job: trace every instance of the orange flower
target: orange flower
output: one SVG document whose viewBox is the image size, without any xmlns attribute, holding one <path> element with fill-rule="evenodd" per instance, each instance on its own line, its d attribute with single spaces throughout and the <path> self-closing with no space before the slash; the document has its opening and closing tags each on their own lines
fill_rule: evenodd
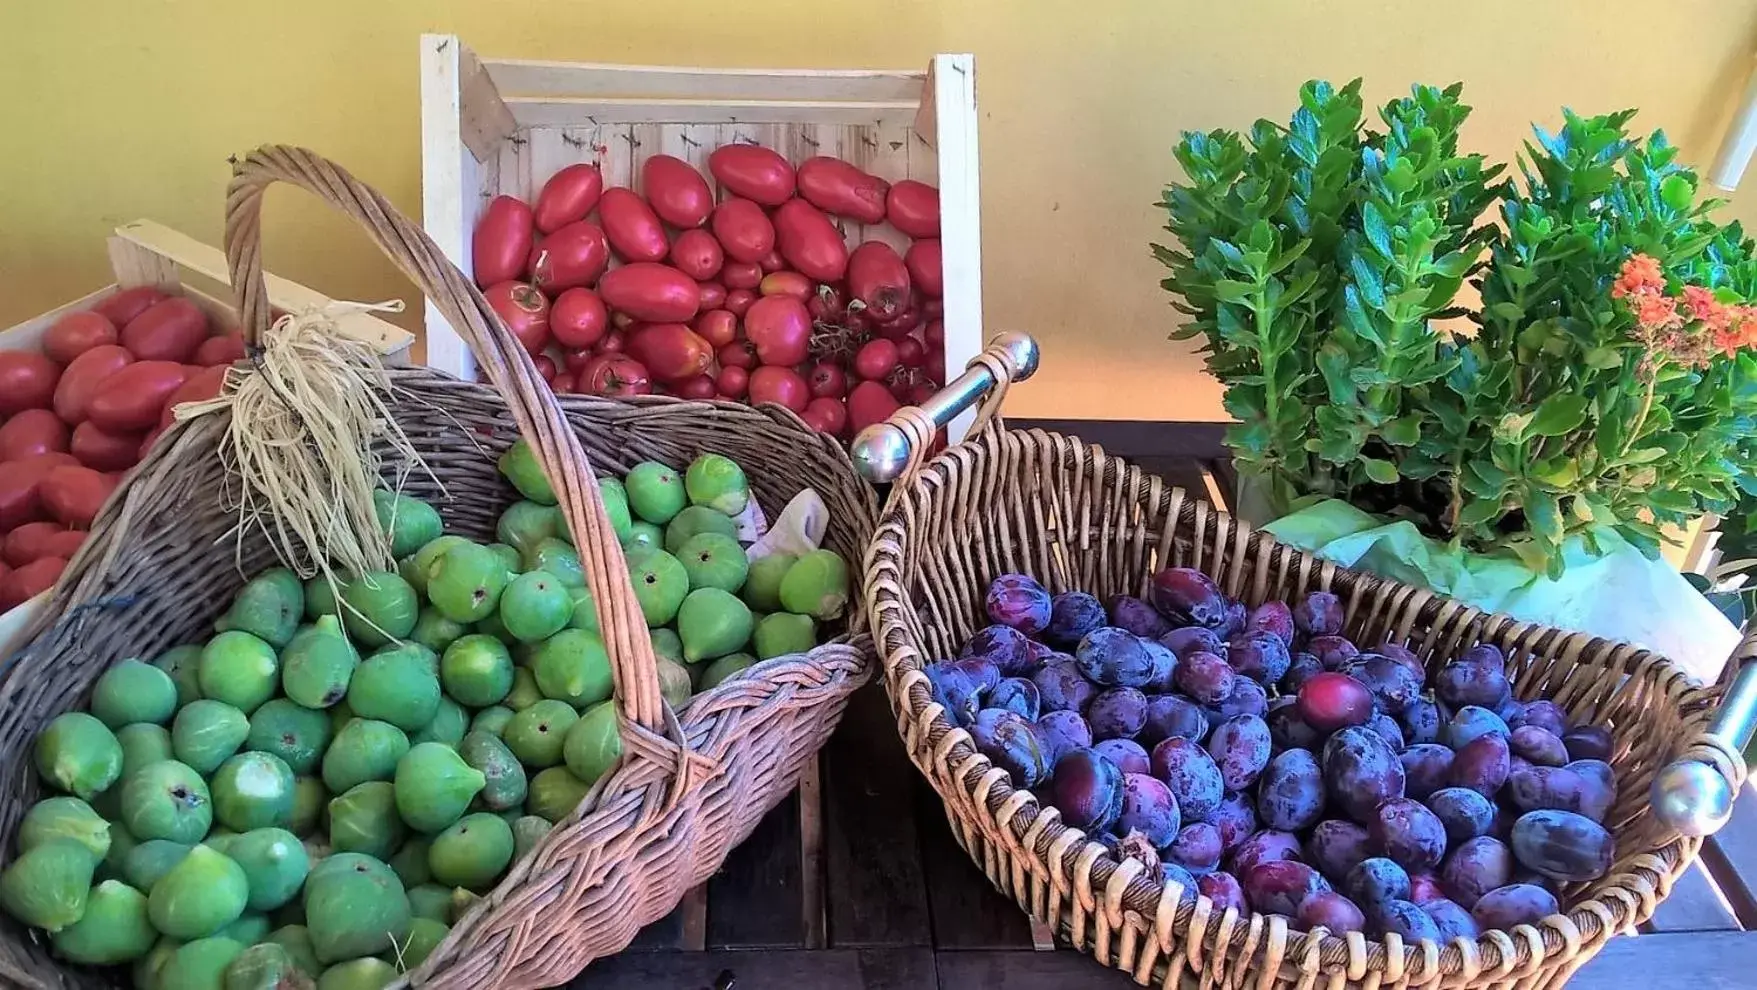
<svg viewBox="0 0 1757 990">
<path fill-rule="evenodd" d="M 1612 298 L 1619 299 L 1629 295 L 1657 294 L 1663 292 L 1665 281 L 1657 259 L 1638 252 L 1626 260 L 1612 289 Z"/>
<path fill-rule="evenodd" d="M 1636 297 L 1635 310 L 1637 322 L 1646 330 L 1650 332 L 1663 329 L 1672 329 L 1682 325 L 1683 315 L 1678 311 L 1676 299 L 1658 294 L 1642 293 Z"/>
<path fill-rule="evenodd" d="M 1686 306 L 1689 310 L 1693 319 L 1707 323 L 1714 312 L 1718 309 L 1724 309 L 1724 306 L 1716 301 L 1712 292 L 1705 287 L 1694 285 L 1684 285 L 1683 290 L 1683 297 Z"/>
</svg>

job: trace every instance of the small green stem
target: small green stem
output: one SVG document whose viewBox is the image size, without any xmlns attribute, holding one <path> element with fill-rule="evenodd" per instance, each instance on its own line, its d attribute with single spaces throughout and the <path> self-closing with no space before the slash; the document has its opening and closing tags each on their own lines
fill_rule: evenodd
<svg viewBox="0 0 1757 990">
<path fill-rule="evenodd" d="M 1276 440 L 1279 435 L 1279 398 L 1275 367 L 1276 357 L 1268 344 L 1268 335 L 1270 330 L 1269 305 L 1266 290 L 1261 289 L 1255 294 L 1253 309 L 1261 364 L 1265 383 L 1264 400 L 1265 415 L 1270 427 L 1270 449 L 1274 457 L 1281 453 L 1276 446 Z"/>
<path fill-rule="evenodd" d="M 1628 435 L 1619 452 L 1619 458 L 1627 455 L 1636 441 L 1639 437 L 1645 421 L 1652 407 L 1657 385 L 1658 367 L 1656 367 L 1650 375 L 1641 407 Z"/>
</svg>

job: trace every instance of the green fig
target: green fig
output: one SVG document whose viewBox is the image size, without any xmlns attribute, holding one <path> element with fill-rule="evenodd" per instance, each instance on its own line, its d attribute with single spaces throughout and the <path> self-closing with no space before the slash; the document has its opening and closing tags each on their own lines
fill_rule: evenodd
<svg viewBox="0 0 1757 990">
<path fill-rule="evenodd" d="M 632 586 L 649 628 L 662 626 L 672 621 L 689 589 L 688 573 L 677 559 L 665 550 L 635 551 L 627 560 Z"/>
<path fill-rule="evenodd" d="M 509 582 L 514 577 L 525 570 L 523 559 L 520 550 L 504 543 L 495 542 L 486 545 L 489 550 L 494 553 L 506 569 Z"/>
<path fill-rule="evenodd" d="M 275 649 L 270 643 L 246 631 L 234 630 L 219 633 L 204 648 L 198 675 L 203 697 L 233 706 L 247 715 L 274 695 L 279 675 L 279 665 Z"/>
<path fill-rule="evenodd" d="M 309 622 L 315 622 L 323 616 L 337 616 L 339 611 L 335 583 L 330 576 L 319 574 L 303 582 L 304 617 Z"/>
<path fill-rule="evenodd" d="M 567 626 L 572 617 L 573 607 L 572 595 L 559 579 L 546 571 L 536 570 L 520 575 L 507 586 L 500 599 L 499 612 L 502 623 L 510 634 L 522 642 L 535 642 L 545 639 Z"/>
<path fill-rule="evenodd" d="M 411 890 L 432 880 L 428 862 L 431 840 L 425 836 L 417 835 L 407 839 L 387 862 L 407 889 Z"/>
<path fill-rule="evenodd" d="M 707 507 L 731 517 L 741 514 L 749 503 L 750 491 L 744 472 L 737 463 L 721 455 L 708 453 L 700 455 L 689 465 L 685 477 L 685 485 L 689 502 L 693 505 Z"/>
<path fill-rule="evenodd" d="M 495 554 L 482 545 L 466 542 L 454 546 L 434 560 L 428 571 L 428 596 L 434 608 L 448 618 L 461 623 L 478 621 L 495 612 L 508 580 L 505 566 Z"/>
<path fill-rule="evenodd" d="M 404 558 L 404 563 L 408 566 L 399 565 L 399 572 L 412 587 L 424 598 L 427 594 L 427 575 L 434 561 L 452 547 L 469 542 L 466 538 L 454 535 L 444 535 L 436 538 L 423 545 L 415 554 L 408 558 Z"/>
<path fill-rule="evenodd" d="M 90 712 L 112 730 L 136 723 L 162 724 L 169 722 L 176 711 L 178 694 L 176 683 L 165 670 L 137 659 L 125 659 L 102 674 L 93 688 Z"/>
<path fill-rule="evenodd" d="M 556 766 L 540 771 L 531 780 L 527 811 L 536 816 L 558 822 L 569 817 L 591 789 L 591 784 L 579 780 L 565 766 Z"/>
<path fill-rule="evenodd" d="M 419 614 L 420 604 L 415 589 L 400 574 L 379 571 L 368 573 L 348 582 L 341 590 L 341 619 L 348 633 L 358 642 L 368 647 L 375 648 L 406 637 L 412 632 Z"/>
<path fill-rule="evenodd" d="M 443 830 L 461 817 L 472 799 L 485 785 L 484 775 L 464 762 L 454 749 L 438 743 L 423 743 L 412 747 L 398 763 L 395 778 L 396 805 L 403 819 L 417 831 L 433 833 Z"/>
<path fill-rule="evenodd" d="M 53 797 L 37 802 L 27 811 L 19 827 L 18 842 L 21 853 L 53 840 L 72 840 L 88 848 L 95 860 L 102 860 L 107 856 L 111 843 L 111 826 L 84 801 L 73 797 Z"/>
<path fill-rule="evenodd" d="M 514 547 L 521 555 L 534 549 L 540 541 L 546 538 L 565 538 L 566 524 L 558 508 L 521 500 L 509 506 L 499 517 L 496 528 L 496 538 L 500 542 Z"/>
<path fill-rule="evenodd" d="M 442 535 L 443 524 L 439 514 L 429 505 L 413 498 L 381 489 L 373 491 L 375 513 L 380 527 L 389 538 L 391 553 L 394 558 L 400 558 L 416 552 L 423 546 Z"/>
<path fill-rule="evenodd" d="M 230 842 L 240 834 L 223 826 L 215 826 L 202 842 L 214 850 L 223 854 L 227 852 Z"/>
<path fill-rule="evenodd" d="M 238 919 L 217 932 L 215 937 L 228 938 L 247 946 L 255 944 L 265 938 L 270 928 L 269 920 L 265 914 L 247 912 Z"/>
<path fill-rule="evenodd" d="M 667 526 L 665 531 L 664 550 L 675 555 L 692 538 L 702 533 L 716 533 L 736 541 L 738 525 L 728 516 L 707 506 L 690 506 L 681 511 Z"/>
<path fill-rule="evenodd" d="M 149 920 L 146 895 L 120 881 L 108 880 L 97 885 L 89 894 L 83 916 L 76 922 L 52 935 L 52 943 L 58 956 L 74 962 L 89 965 L 113 965 L 131 961 L 143 956 L 153 947 L 159 936 Z"/>
<path fill-rule="evenodd" d="M 655 660 L 662 698 L 674 709 L 681 710 L 689 701 L 693 692 L 692 678 L 689 669 L 683 665 L 664 657 L 656 657 Z"/>
<path fill-rule="evenodd" d="M 121 798 L 122 824 L 138 840 L 163 839 L 186 844 L 202 841 L 212 824 L 214 810 L 208 784 L 192 767 L 178 761 L 163 761 L 141 768 L 123 783 Z"/>
<path fill-rule="evenodd" d="M 246 749 L 272 754 L 282 759 L 295 774 L 307 774 L 316 769 L 330 741 L 331 727 L 327 713 L 301 706 L 286 698 L 275 698 L 265 703 L 249 717 L 249 732 L 245 744 Z"/>
<path fill-rule="evenodd" d="M 571 593 L 573 608 L 567 628 L 599 632 L 600 626 L 595 601 L 588 587 L 574 588 Z"/>
<path fill-rule="evenodd" d="M 512 688 L 501 703 L 516 713 L 541 701 L 544 697 L 531 671 L 527 668 L 520 667 L 515 670 Z"/>
<path fill-rule="evenodd" d="M 123 760 L 121 746 L 112 731 L 95 717 L 82 712 L 68 712 L 54 718 L 37 737 L 34 749 L 35 768 L 45 781 L 60 790 L 88 801 L 115 783 L 120 777 Z"/>
<path fill-rule="evenodd" d="M 429 854 L 429 867 L 436 882 L 479 891 L 491 888 L 513 859 L 514 841 L 510 826 L 495 814 L 476 813 L 465 816 L 434 838 Z"/>
<path fill-rule="evenodd" d="M 707 691 L 715 687 L 733 675 L 755 665 L 759 661 L 753 656 L 746 653 L 734 653 L 715 660 L 703 671 L 698 690 Z"/>
<path fill-rule="evenodd" d="M 136 961 L 131 969 L 132 982 L 135 990 L 163 990 L 159 977 L 165 966 L 183 943 L 179 940 L 161 936 L 150 951 Z"/>
<path fill-rule="evenodd" d="M 316 990 L 380 990 L 397 980 L 399 973 L 394 965 L 376 957 L 366 957 L 339 963 L 326 969 L 318 981 Z"/>
<path fill-rule="evenodd" d="M 407 895 L 412 914 L 418 918 L 427 918 L 444 924 L 450 919 L 451 891 L 430 882 L 407 889 Z"/>
<path fill-rule="evenodd" d="M 475 714 L 470 725 L 470 732 L 484 732 L 498 739 L 515 713 L 509 708 L 502 705 L 495 705 L 483 709 Z"/>
<path fill-rule="evenodd" d="M 292 818 L 287 829 L 300 838 L 310 835 L 317 826 L 326 809 L 329 793 L 320 779 L 310 776 L 296 777 Z"/>
<path fill-rule="evenodd" d="M 785 575 L 798 560 L 796 555 L 778 551 L 750 562 L 745 583 L 740 591 L 741 598 L 754 610 L 762 612 L 781 611 L 780 588 Z"/>
<path fill-rule="evenodd" d="M 108 831 L 109 848 L 94 870 L 94 877 L 99 881 L 110 879 L 121 879 L 126 881 L 124 866 L 127 857 L 139 843 L 118 821 L 105 819 Z"/>
<path fill-rule="evenodd" d="M 351 679 L 346 699 L 357 717 L 386 721 L 408 732 L 419 730 L 430 722 L 437 712 L 441 691 L 438 673 L 438 659 L 429 649 L 414 643 L 405 644 L 376 653 L 363 661 Z"/>
<path fill-rule="evenodd" d="M 469 626 L 447 618 L 430 605 L 420 611 L 416 624 L 409 637 L 411 641 L 418 643 L 437 653 L 442 653 L 460 638 L 469 632 Z"/>
<path fill-rule="evenodd" d="M 819 549 L 805 554 L 788 570 L 781 583 L 780 600 L 786 611 L 827 621 L 842 617 L 849 599 L 849 576 L 846 562 L 834 551 Z"/>
<path fill-rule="evenodd" d="M 246 877 L 248 890 L 247 909 L 258 912 L 272 911 L 292 901 L 302 888 L 310 868 L 309 854 L 301 842 L 292 832 L 279 828 L 269 827 L 252 830 L 237 837 L 229 843 L 226 854 L 242 868 Z"/>
<path fill-rule="evenodd" d="M 466 763 L 483 774 L 485 782 L 481 795 L 482 803 L 491 810 L 500 811 L 515 807 L 524 801 L 527 790 L 527 779 L 524 769 L 518 760 L 498 736 L 480 731 L 473 731 L 464 737 L 458 748 L 459 754 Z"/>
<path fill-rule="evenodd" d="M 201 697 L 198 677 L 201 645 L 187 644 L 171 648 L 156 658 L 152 664 L 171 676 L 177 691 L 177 707 L 180 708 Z"/>
<path fill-rule="evenodd" d="M 270 933 L 267 937 L 266 942 L 283 948 L 301 972 L 314 979 L 322 972 L 322 965 L 317 959 L 308 929 L 302 924 L 288 924 Z"/>
<path fill-rule="evenodd" d="M 188 942 L 176 948 L 159 971 L 154 990 L 225 990 L 225 974 L 232 962 L 243 953 L 246 947 L 237 941 L 222 937 L 207 937 Z"/>
<path fill-rule="evenodd" d="M 628 540 L 632 534 L 633 519 L 629 507 L 626 490 L 620 480 L 612 478 L 598 478 L 600 497 L 607 517 L 611 523 L 613 532 L 619 543 Z M 564 525 L 556 535 L 566 539 L 572 540 Z"/>
<path fill-rule="evenodd" d="M 228 965 L 225 974 L 224 990 L 315 990 L 314 978 L 302 970 L 285 947 L 271 942 L 261 942 L 248 947 Z"/>
<path fill-rule="evenodd" d="M 408 737 L 402 730 L 386 722 L 356 717 L 342 728 L 324 755 L 322 766 L 322 782 L 331 793 L 340 794 L 365 781 L 392 779 L 397 763 L 410 748 Z"/>
<path fill-rule="evenodd" d="M 115 733 L 123 755 L 121 779 L 126 779 L 133 771 L 151 763 L 174 758 L 174 748 L 170 732 L 161 725 L 143 722 L 124 726 Z"/>
<path fill-rule="evenodd" d="M 461 637 L 447 648 L 440 662 L 440 678 L 445 692 L 464 705 L 478 708 L 496 704 L 504 699 L 513 686 L 514 664 L 505 644 L 491 636 L 472 634 Z"/>
<path fill-rule="evenodd" d="M 149 892 L 169 871 L 181 862 L 193 848 L 193 844 L 187 844 L 160 839 L 152 839 L 140 843 L 129 853 L 123 867 L 123 876 L 127 883 L 136 889 Z"/>
<path fill-rule="evenodd" d="M 672 467 L 652 461 L 644 461 L 635 465 L 623 479 L 629 507 L 639 519 L 651 524 L 662 525 L 668 522 L 689 503 L 683 479 Z"/>
<path fill-rule="evenodd" d="M 242 916 L 248 901 L 248 882 L 242 867 L 228 857 L 205 845 L 197 845 L 153 885 L 149 898 L 149 913 L 155 927 L 164 934 L 183 939 L 200 939 L 213 935 Z"/>
<path fill-rule="evenodd" d="M 305 920 L 302 898 L 297 898 L 271 913 L 271 919 L 276 926 L 282 927 L 297 926 L 302 928 Z M 308 856 L 321 855 L 329 855 L 330 850 L 317 847 L 311 839 L 301 843 L 306 847 Z"/>
<path fill-rule="evenodd" d="M 352 677 L 360 662 L 358 652 L 344 633 L 342 622 L 335 615 L 320 617 L 314 625 L 298 632 L 281 655 L 281 685 L 288 698 L 300 706 L 311 709 L 323 709 L 335 705 L 346 696 Z"/>
<path fill-rule="evenodd" d="M 236 596 L 229 610 L 215 628 L 221 632 L 232 630 L 245 632 L 267 642 L 277 649 L 286 645 L 293 635 L 304 612 L 305 600 L 303 583 L 290 569 L 276 567 L 263 572 L 248 582 Z"/>
<path fill-rule="evenodd" d="M 754 627 L 754 621 L 748 606 L 730 592 L 717 588 L 703 588 L 690 592 L 680 607 L 677 619 L 678 633 L 683 645 L 684 661 L 698 663 L 739 651 L 749 643 Z"/>
<path fill-rule="evenodd" d="M 649 639 L 655 655 L 679 662 L 684 662 L 684 653 L 683 642 L 675 630 L 664 627 L 649 629 Z"/>
<path fill-rule="evenodd" d="M 24 924 L 56 933 L 80 920 L 86 910 L 96 860 L 88 846 L 70 839 L 52 839 L 23 852 L 0 873 L 0 908 Z"/>
<path fill-rule="evenodd" d="M 202 773 L 211 773 L 239 749 L 249 736 L 249 720 L 245 713 L 230 704 L 201 698 L 179 711 L 172 725 L 172 748 L 176 759 Z"/>
<path fill-rule="evenodd" d="M 564 744 L 564 761 L 572 775 L 589 786 L 594 783 L 614 766 L 622 754 L 622 745 L 616 708 L 613 701 L 606 701 L 587 709 L 569 729 Z"/>
<path fill-rule="evenodd" d="M 515 845 L 514 860 L 522 858 L 553 828 L 552 823 L 542 817 L 527 814 L 516 819 L 511 825 Z"/>
<path fill-rule="evenodd" d="M 317 960 L 327 965 L 380 952 L 408 936 L 411 921 L 409 900 L 399 878 L 386 864 L 370 856 L 343 852 L 327 858 L 309 875 L 303 895 L 308 929 Z"/>
<path fill-rule="evenodd" d="M 521 437 L 499 457 L 498 468 L 500 472 L 524 498 L 545 505 L 554 506 L 557 502 L 557 497 L 550 482 L 544 473 L 528 441 Z"/>
<path fill-rule="evenodd" d="M 538 541 L 522 561 L 521 569 L 526 572 L 542 570 L 559 580 L 564 587 L 571 590 L 585 587 L 586 582 L 581 561 L 575 548 L 563 540 L 551 537 Z"/>
<path fill-rule="evenodd" d="M 816 646 L 815 625 L 809 616 L 780 612 L 765 616 L 756 623 L 752 636 L 752 643 L 759 659 L 766 660 L 774 657 L 808 652 Z"/>
<path fill-rule="evenodd" d="M 502 734 L 503 744 L 527 767 L 538 769 L 555 766 L 561 762 L 565 737 L 579 717 L 573 706 L 563 701 L 542 700 L 515 714 Z"/>
<path fill-rule="evenodd" d="M 577 708 L 592 704 L 609 697 L 614 689 L 608 655 L 599 634 L 582 630 L 564 629 L 535 646 L 531 664 L 538 686 L 546 698 L 567 702 Z"/>
<path fill-rule="evenodd" d="M 345 698 L 326 709 L 331 719 L 332 739 L 351 721 L 355 719 L 355 714 Z"/>
<path fill-rule="evenodd" d="M 460 922 L 479 901 L 480 896 L 466 888 L 458 887 L 451 890 L 450 922 L 454 925 Z"/>
<path fill-rule="evenodd" d="M 214 813 L 219 822 L 226 827 L 241 833 L 254 829 L 273 827 L 283 828 L 292 822 L 295 780 L 293 771 L 286 762 L 269 752 L 244 752 L 233 756 L 216 771 L 211 784 Z"/>
<path fill-rule="evenodd" d="M 468 731 L 470 716 L 463 708 L 450 698 L 442 696 L 434 717 L 427 725 L 409 737 L 412 745 L 428 742 L 437 742 L 456 748 Z"/>
<path fill-rule="evenodd" d="M 449 933 L 449 927 L 440 920 L 417 916 L 412 922 L 410 934 L 406 941 L 393 947 L 396 963 L 403 972 L 413 971 L 425 962 L 429 955 L 442 943 Z"/>
<path fill-rule="evenodd" d="M 620 541 L 625 553 L 631 552 L 637 548 L 663 549 L 664 533 L 663 529 L 657 525 L 636 519 L 631 525 L 630 533 Z"/>
<path fill-rule="evenodd" d="M 691 589 L 716 588 L 730 593 L 736 592 L 745 584 L 749 566 L 746 551 L 734 540 L 718 533 L 700 533 L 686 541 L 676 554 L 688 576 Z"/>
<path fill-rule="evenodd" d="M 360 853 L 386 861 L 402 843 L 406 833 L 404 823 L 397 810 L 394 785 L 385 781 L 369 781 L 357 785 L 332 800 L 329 805 L 329 839 L 333 849 L 340 852 Z"/>
<path fill-rule="evenodd" d="M 481 634 L 490 636 L 510 645 L 516 642 L 501 622 L 498 611 L 473 624 L 474 631 Z"/>
</svg>

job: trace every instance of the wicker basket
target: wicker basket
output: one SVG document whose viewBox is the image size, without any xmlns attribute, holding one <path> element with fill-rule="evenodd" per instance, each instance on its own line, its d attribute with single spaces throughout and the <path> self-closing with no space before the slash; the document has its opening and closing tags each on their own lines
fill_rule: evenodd
<svg viewBox="0 0 1757 990">
<path fill-rule="evenodd" d="M 1698 852 L 1701 840 L 1666 833 L 1648 809 L 1648 786 L 1656 769 L 1682 754 L 1710 762 L 1738 788 L 1746 771 L 1736 751 L 1705 731 L 1719 689 L 1697 688 L 1667 659 L 1633 647 L 1510 620 L 1407 586 L 1337 567 L 1281 544 L 1084 441 L 1034 430 L 1015 434 L 994 420 L 896 484 L 867 559 L 867 603 L 899 728 L 911 757 L 941 795 L 958 840 L 998 889 L 1067 943 L 1145 984 L 1269 988 L 1415 986 L 1535 988 L 1559 986 L 1613 936 L 1648 918 Z M 1249 605 L 1323 588 L 1339 594 L 1347 611 L 1347 634 L 1358 642 L 1405 642 L 1435 665 L 1481 641 L 1505 649 L 1518 697 L 1553 699 L 1575 717 L 1607 722 L 1615 735 L 1619 798 L 1606 822 L 1617 838 L 1616 861 L 1607 877 L 1565 890 L 1568 912 L 1529 926 L 1443 945 L 1293 931 L 1286 917 L 1216 911 L 1207 898 L 1181 900 L 1133 859 L 1119 862 L 990 764 L 936 703 L 922 665 L 955 654 L 961 643 L 985 624 L 983 597 L 989 580 L 1004 572 L 1032 573 L 1052 591 L 1145 595 L 1150 574 L 1166 566 L 1197 566 Z M 977 420 L 993 415 L 1011 371 L 1005 351 L 993 347 L 980 358 L 1000 382 Z M 917 410 L 906 409 L 891 421 L 917 440 L 932 432 Z"/>
<path fill-rule="evenodd" d="M 449 499 L 416 472 L 405 490 L 438 506 L 449 531 L 490 538 L 500 508 L 517 496 L 497 474 L 495 458 L 521 434 L 531 441 L 554 485 L 593 587 L 615 678 L 625 756 L 582 802 L 469 913 L 410 980 L 414 985 L 459 988 L 548 986 L 564 982 L 594 959 L 616 952 L 718 868 L 726 855 L 787 792 L 838 721 L 848 697 L 870 674 L 870 640 L 862 633 L 752 667 L 674 713 L 661 700 L 649 638 L 590 467 L 621 472 L 644 458 L 683 464 L 704 450 L 725 453 L 747 468 L 759 503 L 772 514 L 806 486 L 816 489 L 832 510 L 827 544 L 847 556 L 858 553 L 870 533 L 877 503 L 834 441 L 811 432 L 785 409 L 657 399 L 628 403 L 581 397 L 556 400 L 476 289 L 388 201 L 332 164 L 303 150 L 270 146 L 236 163 L 227 203 L 227 249 L 246 334 L 253 339 L 267 326 L 258 225 L 262 194 L 276 180 L 303 187 L 357 221 L 469 341 L 493 389 L 424 369 L 393 370 L 392 414 L 449 492 Z M 0 762 L 7 768 L 0 800 L 0 830 L 7 847 L 24 811 L 40 794 L 28 754 L 36 731 L 47 719 L 81 705 L 98 674 L 123 657 L 146 656 L 203 634 L 247 576 L 274 562 L 267 544 L 252 532 L 240 542 L 221 493 L 232 485 L 215 451 L 227 424 L 217 415 L 179 425 L 123 483 L 0 680 Z M 111 986 L 118 973 L 63 968 L 35 934 L 8 922 L 0 943 L 0 975 L 9 987 Z"/>
</svg>

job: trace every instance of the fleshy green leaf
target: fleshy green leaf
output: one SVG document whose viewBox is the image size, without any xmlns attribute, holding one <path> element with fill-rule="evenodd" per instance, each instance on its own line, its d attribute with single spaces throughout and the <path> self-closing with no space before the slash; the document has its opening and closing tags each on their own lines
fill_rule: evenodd
<svg viewBox="0 0 1757 990">
<path fill-rule="evenodd" d="M 1400 479 L 1396 468 L 1391 462 L 1376 458 L 1366 457 L 1360 459 L 1360 463 L 1365 473 L 1371 480 L 1380 484 L 1394 484 Z"/>
<path fill-rule="evenodd" d="M 1558 436 L 1571 432 L 1583 423 L 1589 402 L 1585 396 L 1576 394 L 1557 394 L 1544 401 L 1539 407 L 1525 431 L 1526 436 Z"/>
</svg>

